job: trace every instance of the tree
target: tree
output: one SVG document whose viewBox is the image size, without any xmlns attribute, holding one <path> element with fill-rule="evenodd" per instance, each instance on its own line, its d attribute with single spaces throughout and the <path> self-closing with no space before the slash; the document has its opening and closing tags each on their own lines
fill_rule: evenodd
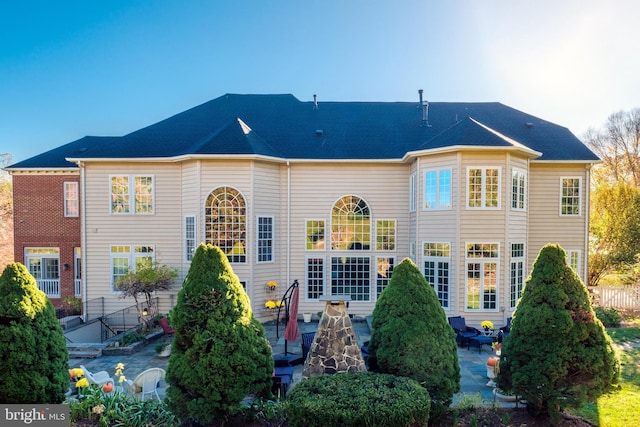
<svg viewBox="0 0 640 427">
<path fill-rule="evenodd" d="M 167 391 L 167 401 L 172 412 L 183 421 L 193 420 L 200 424 L 207 425 L 217 420 L 224 420 L 250 392 L 265 396 L 270 394 L 274 364 L 270 345 L 265 336 L 264 327 L 253 317 L 249 299 L 222 250 L 212 245 L 200 245 L 197 249 L 182 288 L 178 294 L 177 304 L 170 314 L 172 325 L 175 330 L 167 372 L 167 381 L 170 386 Z"/>
<path fill-rule="evenodd" d="M 6 265 L 14 261 L 13 246 L 13 217 L 12 194 L 12 185 L 11 176 L 6 173 L 1 169 L 12 162 L 12 158 L 9 153 L 0 154 L 0 266 Z"/>
<path fill-rule="evenodd" d="M 637 262 L 637 255 L 640 251 L 640 223 L 638 219 L 640 215 L 640 188 L 624 183 L 613 184 L 602 184 L 593 191 L 591 203 L 590 226 L 590 241 L 588 275 L 587 283 L 591 286 L 595 286 L 603 276 L 614 271 L 629 271 Z"/>
<path fill-rule="evenodd" d="M 453 395 L 460 390 L 460 372 L 455 335 L 447 320 L 433 287 L 429 285 L 419 269 L 410 259 L 405 258 L 393 271 L 389 284 L 380 296 L 373 311 L 372 320 L 373 331 L 370 338 L 368 363 L 371 371 L 413 378 L 425 387 L 431 396 L 431 414 L 435 418 L 444 413 L 452 402 Z"/>
<path fill-rule="evenodd" d="M 134 271 L 130 271 L 125 275 L 120 277 L 116 282 L 115 287 L 122 293 L 120 298 L 133 297 L 135 302 L 137 312 L 142 314 L 143 308 L 138 298 L 142 295 L 145 299 L 148 316 L 142 316 L 144 330 L 149 329 L 150 323 L 158 310 L 152 300 L 153 294 L 157 291 L 168 290 L 173 282 L 178 276 L 177 269 L 155 263 L 149 266 L 140 266 Z"/>
<path fill-rule="evenodd" d="M 614 390 L 620 376 L 620 365 L 611 340 L 592 308 L 586 288 L 574 270 L 566 264 L 566 252 L 558 244 L 547 244 L 540 251 L 512 321 L 510 333 L 503 341 L 498 386 L 526 399 L 528 408 L 534 415 L 550 417 L 552 423 L 558 423 L 564 408 L 577 407 L 607 392 Z"/>
<path fill-rule="evenodd" d="M 590 129 L 584 137 L 586 144 L 602 159 L 603 163 L 596 167 L 593 174 L 596 185 L 618 183 L 624 182 L 636 187 L 640 187 L 640 107 L 627 112 L 621 111 L 610 115 L 603 130 Z"/>
<path fill-rule="evenodd" d="M 0 403 L 6 404 L 13 403 L 29 404 L 48 403 L 61 403 L 64 399 L 70 383 L 68 371 L 68 355 L 63 331 L 55 315 L 55 309 L 44 293 L 38 289 L 35 279 L 31 276 L 25 266 L 19 263 L 11 263 L 4 270 L 0 278 L 0 345 L 0 363 L 3 372 L 0 376 Z"/>
</svg>

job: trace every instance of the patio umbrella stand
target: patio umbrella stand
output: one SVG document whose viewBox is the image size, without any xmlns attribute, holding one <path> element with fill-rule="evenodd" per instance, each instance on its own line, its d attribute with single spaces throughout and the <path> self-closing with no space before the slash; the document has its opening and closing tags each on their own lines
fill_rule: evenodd
<svg viewBox="0 0 640 427">
<path fill-rule="evenodd" d="M 277 367 L 279 364 L 294 365 L 304 363 L 300 354 L 288 352 L 288 342 L 297 340 L 299 335 L 297 320 L 299 300 L 299 285 L 296 279 L 291 286 L 286 291 L 282 298 L 284 305 L 284 320 L 286 323 L 284 334 L 284 354 L 273 355 Z M 279 328 L 282 305 L 278 310 L 276 325 L 276 335 L 279 340 Z"/>
</svg>

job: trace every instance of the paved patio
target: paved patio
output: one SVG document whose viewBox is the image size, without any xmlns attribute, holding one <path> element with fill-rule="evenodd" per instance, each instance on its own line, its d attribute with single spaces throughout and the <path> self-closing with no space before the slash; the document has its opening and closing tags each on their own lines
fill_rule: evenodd
<svg viewBox="0 0 640 427">
<path fill-rule="evenodd" d="M 458 354 L 461 371 L 461 392 L 454 396 L 454 406 L 463 401 L 467 403 L 472 402 L 477 406 L 481 404 L 486 405 L 513 406 L 514 404 L 495 400 L 493 394 L 493 388 L 486 385 L 488 381 L 486 367 L 487 358 L 493 354 L 490 347 L 484 345 L 480 351 L 476 348 L 458 348 Z M 145 346 L 139 351 L 131 355 L 102 356 L 98 358 L 84 359 L 70 358 L 70 367 L 77 367 L 83 365 L 92 372 L 104 370 L 114 377 L 115 368 L 118 363 L 125 363 L 124 375 L 132 380 L 140 373 L 149 368 L 158 367 L 166 370 L 168 363 L 168 358 L 157 357 L 154 343 Z M 285 325 L 279 324 L 277 335 L 275 321 L 265 323 L 266 335 L 272 346 L 274 356 L 284 354 L 285 342 L 283 336 Z M 362 343 L 369 340 L 370 333 L 368 325 L 365 319 L 356 317 L 353 322 L 358 341 Z M 301 355 L 300 337 L 296 341 L 286 343 L 287 354 Z M 315 331 L 318 325 L 317 321 L 306 323 L 299 321 L 299 329 L 300 333 Z M 302 365 L 296 365 L 294 371 L 293 386 L 301 380 Z M 159 390 L 159 395 L 163 398 L 167 385 L 163 381 Z"/>
</svg>

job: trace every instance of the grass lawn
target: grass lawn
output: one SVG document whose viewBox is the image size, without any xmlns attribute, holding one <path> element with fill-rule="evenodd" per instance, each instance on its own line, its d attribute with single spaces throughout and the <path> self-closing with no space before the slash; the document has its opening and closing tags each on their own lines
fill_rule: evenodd
<svg viewBox="0 0 640 427">
<path fill-rule="evenodd" d="M 640 319 L 635 318 L 632 327 L 606 329 L 614 342 L 623 347 L 619 352 L 621 363 L 621 391 L 600 397 L 596 402 L 588 403 L 578 410 L 570 411 L 601 427 L 624 427 L 640 425 Z M 636 347 L 631 346 L 630 342 L 635 341 Z"/>
</svg>

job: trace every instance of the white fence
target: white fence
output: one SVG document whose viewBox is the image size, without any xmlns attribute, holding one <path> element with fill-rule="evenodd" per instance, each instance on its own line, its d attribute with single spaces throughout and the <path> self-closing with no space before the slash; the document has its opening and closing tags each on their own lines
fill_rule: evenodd
<svg viewBox="0 0 640 427">
<path fill-rule="evenodd" d="M 599 285 L 601 286 L 587 287 L 590 293 L 594 304 L 596 306 L 628 310 L 635 310 L 640 311 L 640 286 L 636 285 L 632 286 L 627 286 Z"/>
</svg>

